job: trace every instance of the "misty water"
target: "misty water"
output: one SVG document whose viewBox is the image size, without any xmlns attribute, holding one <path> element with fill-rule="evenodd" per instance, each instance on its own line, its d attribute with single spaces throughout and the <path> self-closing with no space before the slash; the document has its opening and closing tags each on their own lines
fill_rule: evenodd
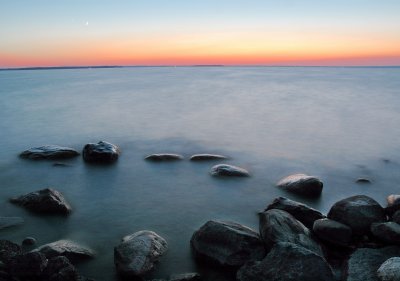
<svg viewBox="0 0 400 281">
<path fill-rule="evenodd" d="M 19 243 L 27 236 L 35 237 L 39 245 L 61 239 L 70 239 L 93 248 L 97 253 L 96 258 L 79 264 L 80 273 L 98 280 L 117 280 L 113 262 L 113 249 L 123 236 L 145 229 L 155 231 L 167 240 L 169 249 L 149 278 L 165 278 L 171 274 L 198 271 L 208 280 L 232 280 L 232 276 L 224 270 L 199 264 L 192 257 L 190 239 L 193 232 L 209 219 L 230 220 L 258 229 L 257 212 L 266 207 L 275 197 L 284 196 L 305 203 L 326 213 L 335 201 L 356 194 L 370 195 L 384 206 L 387 194 L 400 193 L 400 68 L 249 67 L 148 67 L 138 68 L 0 71 L 0 126 L 1 138 L 0 161 L 0 216 L 20 216 L 26 220 L 21 226 L 0 230 L 0 238 Z M 116 164 L 105 166 L 87 165 L 79 157 L 64 162 L 70 166 L 62 167 L 53 166 L 54 161 L 32 161 L 18 158 L 18 154 L 27 148 L 49 144 L 67 146 L 80 150 L 88 142 L 108 141 L 120 146 L 122 153 Z M 8 198 L 50 186 L 62 192 L 74 210 L 69 217 L 47 216 L 31 213 L 8 202 Z M 319 176 L 324 183 L 323 193 L 319 199 L 306 199 L 279 190 L 274 184 L 283 177 L 298 172 Z M 231 157 L 224 162 L 248 169 L 252 176 L 248 178 L 216 178 L 209 175 L 210 168 L 219 162 L 192 163 L 187 159 L 194 153 L 217 153 Z M 146 155 L 161 152 L 178 153 L 186 156 L 184 161 L 161 163 L 144 161 Z M 360 177 L 370 178 L 372 184 L 358 184 L 354 181 Z"/>
</svg>

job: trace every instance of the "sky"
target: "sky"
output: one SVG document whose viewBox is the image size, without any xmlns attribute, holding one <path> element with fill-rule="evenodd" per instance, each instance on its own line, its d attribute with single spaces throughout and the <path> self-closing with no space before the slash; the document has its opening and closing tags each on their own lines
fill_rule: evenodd
<svg viewBox="0 0 400 281">
<path fill-rule="evenodd" d="M 0 68 L 13 67 L 109 65 L 261 65 L 340 65 L 347 66 L 362 65 L 400 65 L 400 0 L 203 0 L 16 0 L 0 0 Z"/>
</svg>

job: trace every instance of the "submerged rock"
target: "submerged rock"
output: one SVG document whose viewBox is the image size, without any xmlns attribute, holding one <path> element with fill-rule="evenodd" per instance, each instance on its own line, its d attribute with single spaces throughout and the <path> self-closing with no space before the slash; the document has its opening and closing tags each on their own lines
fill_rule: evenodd
<svg viewBox="0 0 400 281">
<path fill-rule="evenodd" d="M 222 155 L 214 154 L 195 154 L 190 157 L 191 162 L 192 161 L 205 161 L 216 160 L 227 159 L 227 157 Z"/>
<path fill-rule="evenodd" d="M 181 274 L 175 274 L 170 276 L 169 281 L 201 281 L 201 278 L 199 274 L 197 273 L 185 273 Z"/>
<path fill-rule="evenodd" d="M 117 271 L 120 275 L 135 276 L 141 276 L 152 270 L 159 259 L 167 250 L 167 242 L 160 236 L 154 232 L 150 231 L 144 230 L 132 234 L 123 238 L 121 243 L 114 248 L 114 261 Z"/>
<path fill-rule="evenodd" d="M 384 223 L 373 223 L 371 226 L 371 231 L 373 235 L 382 241 L 383 241 L 389 244 L 395 244 L 399 245 L 400 243 L 400 225 L 394 222 L 386 222 Z"/>
<path fill-rule="evenodd" d="M 277 183 L 277 186 L 283 189 L 293 193 L 305 196 L 315 197 L 320 195 L 322 191 L 323 187 L 323 183 L 316 177 L 303 174 L 296 174 L 285 177 Z"/>
<path fill-rule="evenodd" d="M 95 252 L 92 250 L 77 243 L 73 241 L 67 240 L 60 240 L 43 245 L 38 248 L 33 250 L 32 252 L 39 252 L 43 254 L 48 258 L 59 256 L 64 256 L 71 260 L 76 260 L 84 258 L 91 258 L 95 256 Z"/>
<path fill-rule="evenodd" d="M 248 171 L 242 168 L 236 166 L 225 164 L 219 164 L 214 166 L 213 166 L 211 170 L 211 175 L 216 176 L 225 176 L 244 177 L 249 177 L 250 175 Z"/>
<path fill-rule="evenodd" d="M 0 217 L 0 230 L 6 228 L 23 224 L 24 223 L 24 219 L 20 217 Z"/>
<path fill-rule="evenodd" d="M 34 159 L 63 159 L 75 157 L 79 155 L 79 152 L 72 148 L 59 146 L 57 145 L 43 145 L 45 146 L 31 148 L 22 152 L 19 156 L 23 158 Z"/>
<path fill-rule="evenodd" d="M 191 245 L 193 249 L 198 257 L 207 259 L 220 265 L 227 266 L 240 266 L 249 261 L 262 259 L 266 254 L 263 243 L 260 239 L 258 233 L 251 229 L 238 223 L 218 221 L 209 221 L 194 233 L 191 239 Z"/>
<path fill-rule="evenodd" d="M 56 190 L 49 188 L 29 193 L 28 194 L 13 198 L 10 199 L 10 202 L 14 203 L 32 211 L 42 213 L 61 214 L 65 215 L 71 213 L 71 208 L 69 204 L 60 192 Z"/>
<path fill-rule="evenodd" d="M 372 183 L 371 182 L 369 179 L 365 178 L 361 178 L 363 177 L 359 178 L 356 180 L 356 183 L 364 184 L 368 183 Z"/>
<path fill-rule="evenodd" d="M 35 242 L 37 242 L 35 238 L 31 237 L 27 237 L 22 241 L 22 245 L 27 246 L 31 246 L 35 244 L 37 243 Z"/>
<path fill-rule="evenodd" d="M 120 154 L 120 150 L 116 145 L 103 141 L 101 141 L 97 143 L 98 144 L 92 143 L 86 144 L 83 149 L 82 154 L 83 158 L 86 162 L 97 163 L 110 163 L 115 162 L 118 158 Z"/>
<path fill-rule="evenodd" d="M 394 257 L 387 260 L 379 267 L 377 271 L 377 275 L 380 281 L 399 281 L 400 279 L 400 257 Z"/>
<path fill-rule="evenodd" d="M 349 245 L 352 236 L 352 232 L 351 228 L 346 225 L 330 219 L 320 219 L 315 221 L 313 227 L 313 232 L 322 240 L 334 244 L 341 246 L 345 246 Z"/>
<path fill-rule="evenodd" d="M 145 157 L 145 160 L 156 161 L 172 161 L 181 160 L 185 158 L 182 155 L 169 153 L 161 153 L 159 154 L 152 154 Z"/>
</svg>

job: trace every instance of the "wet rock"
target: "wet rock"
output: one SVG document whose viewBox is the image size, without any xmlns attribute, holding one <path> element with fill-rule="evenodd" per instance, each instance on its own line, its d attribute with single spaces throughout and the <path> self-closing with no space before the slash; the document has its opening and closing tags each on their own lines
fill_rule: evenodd
<svg viewBox="0 0 400 281">
<path fill-rule="evenodd" d="M 22 245 L 27 246 L 31 246 L 35 244 L 37 243 L 35 242 L 37 242 L 35 238 L 31 237 L 27 237 L 22 241 Z"/>
<path fill-rule="evenodd" d="M 179 274 L 171 275 L 169 281 L 201 281 L 201 278 L 199 274 L 197 273 L 182 273 L 184 274 Z"/>
<path fill-rule="evenodd" d="M 289 213 L 302 223 L 311 230 L 313 227 L 314 221 L 321 219 L 326 217 L 317 210 L 314 209 L 306 205 L 289 199 L 284 197 L 278 197 L 269 205 L 266 207 L 265 211 L 272 209 L 278 209 L 283 210 Z"/>
<path fill-rule="evenodd" d="M 381 222 L 385 222 L 385 216 L 383 208 L 373 199 L 367 196 L 363 195 L 356 195 L 339 201 L 334 204 L 331 208 L 328 214 L 328 218 L 342 223 L 350 227 L 355 235 L 361 235 L 368 234 L 372 223 Z"/>
<path fill-rule="evenodd" d="M 71 208 L 69 204 L 65 199 L 63 195 L 59 191 L 49 188 L 29 193 L 28 194 L 13 198 L 10 199 L 10 202 L 14 203 L 32 211 L 42 213 L 61 214 L 65 215 L 71 213 Z"/>
<path fill-rule="evenodd" d="M 272 209 L 260 214 L 260 231 L 261 237 L 267 249 L 271 249 L 276 243 L 283 242 L 289 242 L 303 247 L 320 255 L 322 255 L 322 251 L 318 243 L 314 239 L 310 230 L 292 216 L 292 215 L 285 211 L 276 209 Z"/>
<path fill-rule="evenodd" d="M 66 257 L 62 256 L 58 256 L 52 258 L 48 260 L 47 266 L 41 275 L 41 280 L 48 281 L 79 281 L 79 274 L 75 267 L 74 267 Z"/>
<path fill-rule="evenodd" d="M 12 257 L 22 254 L 22 250 L 20 246 L 19 245 L 7 240 L 0 240 L 0 261 L 6 264 Z"/>
<path fill-rule="evenodd" d="M 69 260 L 73 261 L 85 258 L 92 258 L 95 256 L 95 252 L 92 250 L 77 243 L 73 241 L 67 240 L 59 240 L 57 241 L 43 245 L 38 248 L 33 250 L 32 252 L 39 252 L 43 254 L 48 258 L 59 256 L 66 256 Z"/>
<path fill-rule="evenodd" d="M 98 144 L 92 143 L 86 144 L 83 149 L 82 154 L 83 158 L 86 162 L 95 163 L 110 163 L 115 162 L 118 158 L 120 154 L 120 150 L 116 145 L 103 141 L 101 141 L 97 143 Z"/>
<path fill-rule="evenodd" d="M 398 211 L 396 211 L 393 215 L 392 217 L 392 221 L 397 223 L 400 224 L 400 210 Z"/>
<path fill-rule="evenodd" d="M 331 268 L 325 259 L 315 253 L 295 244 L 289 243 L 277 243 L 274 246 L 265 258 L 261 261 L 250 262 L 241 267 L 237 273 L 237 280 L 240 281 L 301 281 L 313 281 L 317 280 L 334 281 L 334 276 Z"/>
<path fill-rule="evenodd" d="M 244 177 L 249 177 L 250 175 L 248 171 L 242 168 L 236 166 L 225 164 L 219 164 L 214 166 L 213 166 L 211 170 L 211 175 L 216 176 L 225 176 Z"/>
<path fill-rule="evenodd" d="M 59 146 L 57 145 L 46 145 L 44 146 L 31 148 L 27 150 L 26 150 L 20 154 L 20 157 L 24 158 L 33 159 L 63 159 L 75 157 L 79 155 L 79 152 L 71 148 Z"/>
<path fill-rule="evenodd" d="M 365 184 L 371 183 L 371 181 L 369 179 L 365 178 L 358 178 L 356 181 L 356 183 Z"/>
<path fill-rule="evenodd" d="M 277 183 L 277 186 L 283 189 L 296 194 L 304 196 L 315 197 L 319 196 L 321 194 L 323 187 L 323 183 L 316 177 L 303 174 L 295 174 L 284 178 Z"/>
<path fill-rule="evenodd" d="M 352 236 L 352 232 L 351 228 L 343 224 L 333 220 L 327 219 L 319 219 L 314 222 L 313 231 L 317 236 L 319 238 L 324 241 L 341 246 L 345 246 L 349 245 Z"/>
<path fill-rule="evenodd" d="M 0 281 L 20 281 L 10 275 L 8 272 L 1 270 L 0 271 Z"/>
<path fill-rule="evenodd" d="M 20 217 L 0 217 L 0 230 L 6 228 L 23 224 L 24 223 L 24 219 Z"/>
<path fill-rule="evenodd" d="M 400 225 L 394 222 L 387 222 L 385 223 L 373 223 L 371 226 L 371 231 L 373 235 L 382 241 L 383 241 L 389 244 L 395 244 L 399 245 L 400 243 Z"/>
<path fill-rule="evenodd" d="M 167 242 L 160 236 L 154 232 L 145 230 L 144 231 L 140 231 L 123 238 L 121 243 L 114 248 L 114 261 L 117 271 L 120 275 L 135 276 L 141 276 L 152 270 L 159 259 L 167 250 Z"/>
<path fill-rule="evenodd" d="M 396 211 L 400 210 L 400 195 L 396 195 L 392 194 L 387 197 L 387 205 L 385 209 L 385 210 L 389 215 L 393 215 Z"/>
<path fill-rule="evenodd" d="M 36 252 L 34 253 L 31 252 L 15 256 L 11 259 L 7 265 L 8 270 L 11 275 L 20 279 L 25 280 L 38 279 L 47 265 L 47 259 L 43 254 Z"/>
<path fill-rule="evenodd" d="M 389 246 L 382 248 L 378 249 L 366 248 L 359 248 L 352 254 L 347 262 L 346 267 L 347 270 L 345 272 L 347 276 L 345 276 L 344 280 L 349 281 L 378 281 L 377 275 L 377 271 L 380 266 L 387 260 L 392 257 L 399 256 L 400 254 L 400 248 L 397 246 Z"/>
<path fill-rule="evenodd" d="M 394 257 L 387 260 L 381 265 L 377 271 L 377 275 L 380 281 L 399 281 L 400 279 L 400 257 Z"/>
<path fill-rule="evenodd" d="M 262 259 L 266 254 L 263 243 L 260 239 L 258 233 L 251 229 L 238 223 L 219 221 L 209 221 L 194 233 L 191 239 L 191 245 L 196 254 L 199 258 L 203 258 L 224 266 L 240 266 L 249 261 Z"/>
<path fill-rule="evenodd" d="M 184 158 L 182 155 L 176 154 L 166 153 L 162 153 L 160 154 L 152 154 L 145 157 L 145 160 L 156 161 L 173 161 L 185 159 Z"/>
<path fill-rule="evenodd" d="M 190 157 L 191 162 L 192 161 L 203 161 L 220 160 L 227 159 L 227 157 L 222 155 L 214 154 L 195 154 Z"/>
</svg>

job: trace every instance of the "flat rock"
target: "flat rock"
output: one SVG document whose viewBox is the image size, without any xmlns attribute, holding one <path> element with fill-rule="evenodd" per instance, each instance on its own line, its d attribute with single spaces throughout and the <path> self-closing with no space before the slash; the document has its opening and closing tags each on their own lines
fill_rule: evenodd
<svg viewBox="0 0 400 281">
<path fill-rule="evenodd" d="M 114 248 L 114 261 L 117 271 L 120 275 L 131 276 L 141 276 L 152 270 L 159 259 L 167 250 L 167 242 L 159 235 L 152 231 L 143 230 L 132 234 L 123 238 L 121 243 Z"/>
<path fill-rule="evenodd" d="M 101 141 L 97 143 L 98 144 L 92 143 L 86 144 L 83 149 L 82 154 L 83 158 L 86 162 L 95 163 L 110 163 L 115 162 L 118 158 L 120 154 L 120 150 L 116 145 L 109 143 L 105 141 Z"/>
<path fill-rule="evenodd" d="M 249 261 L 262 259 L 266 254 L 266 252 L 262 241 L 261 241 L 258 233 L 250 228 L 234 222 L 218 221 L 211 220 L 206 223 L 198 230 L 194 233 L 191 239 L 191 245 L 196 255 L 200 258 L 204 258 L 220 265 L 227 266 L 240 266 Z"/>
<path fill-rule="evenodd" d="M 32 250 L 32 252 L 39 252 L 43 254 L 48 258 L 59 256 L 63 256 L 67 257 L 70 261 L 78 260 L 84 258 L 92 258 L 95 256 L 95 252 L 89 248 L 83 246 L 73 241 L 69 240 L 59 240 L 54 242 L 46 244 L 41 246 L 36 249 Z"/>
<path fill-rule="evenodd" d="M 382 281 L 399 281 L 400 279 L 400 257 L 394 257 L 387 260 L 381 265 L 377 271 L 377 275 L 379 280 Z"/>
<path fill-rule="evenodd" d="M 20 217 L 0 217 L 0 229 L 2 229 L 14 226 L 20 225 L 24 223 L 24 219 Z"/>
<path fill-rule="evenodd" d="M 373 223 L 371 226 L 371 231 L 373 235 L 382 241 L 383 241 L 389 244 L 394 244 L 399 245 L 400 243 L 400 225 L 394 222 L 386 222 L 384 223 Z"/>
<path fill-rule="evenodd" d="M 260 231 L 261 237 L 267 249 L 271 249 L 276 243 L 283 242 L 292 243 L 303 247 L 320 255 L 322 255 L 322 251 L 319 245 L 315 240 L 310 230 L 292 216 L 292 215 L 285 211 L 276 209 L 272 209 L 259 214 L 260 220 Z"/>
<path fill-rule="evenodd" d="M 192 161 L 205 161 L 220 160 L 227 159 L 227 157 L 222 155 L 214 154 L 195 154 L 190 157 L 191 162 Z"/>
<path fill-rule="evenodd" d="M 296 174 L 285 177 L 277 183 L 277 186 L 283 189 L 296 194 L 304 196 L 315 197 L 319 196 L 321 193 L 323 188 L 323 184 L 320 179 L 314 176 L 309 176 L 305 174 Z"/>
<path fill-rule="evenodd" d="M 5 264 L 14 256 L 22 254 L 22 250 L 20 246 L 19 245 L 7 240 L 0 240 L 0 262 L 2 262 Z"/>
<path fill-rule="evenodd" d="M 326 217 L 319 211 L 299 202 L 294 201 L 284 197 L 279 197 L 274 199 L 272 203 L 269 205 L 267 207 L 264 211 L 267 211 L 271 209 L 278 209 L 283 210 L 289 213 L 311 230 L 313 227 L 314 221 L 321 219 Z"/>
<path fill-rule="evenodd" d="M 61 214 L 65 215 L 71 213 L 71 207 L 62 194 L 58 191 L 50 188 L 46 188 L 41 190 L 29 193 L 28 194 L 13 198 L 10 199 L 10 202 L 14 203 L 32 211 L 42 213 Z"/>
<path fill-rule="evenodd" d="M 342 246 L 348 246 L 351 240 L 352 236 L 352 231 L 350 227 L 339 222 L 329 219 L 325 218 L 321 219 L 315 221 L 313 227 L 313 231 L 317 236 L 319 238 L 324 241 L 337 245 Z"/>
<path fill-rule="evenodd" d="M 237 273 L 237 280 L 240 281 L 313 281 L 319 280 L 328 281 L 334 281 L 334 276 L 331 268 L 324 258 L 318 255 L 314 252 L 308 250 L 298 245 L 290 243 L 277 243 L 274 246 L 265 258 L 261 261 L 250 262 L 241 267 Z"/>
<path fill-rule="evenodd" d="M 385 209 L 385 210 L 389 215 L 393 215 L 396 211 L 400 210 L 400 195 L 398 195 L 392 194 L 387 197 L 387 205 Z"/>
<path fill-rule="evenodd" d="M 30 252 L 15 256 L 8 262 L 7 267 L 10 274 L 15 277 L 19 278 L 23 280 L 35 280 L 40 277 L 48 262 L 46 258 L 43 254 L 37 252 L 35 253 Z"/>
<path fill-rule="evenodd" d="M 378 222 L 384 222 L 386 217 L 385 216 L 384 209 L 373 199 L 367 196 L 363 195 L 356 195 L 339 201 L 334 204 L 331 208 L 328 214 L 328 218 L 342 223 L 350 227 L 355 235 L 364 235 L 369 233 L 371 224 Z"/>
<path fill-rule="evenodd" d="M 33 159 L 37 160 L 38 159 L 63 159 L 75 157 L 79 155 L 79 152 L 72 148 L 59 146 L 57 145 L 45 145 L 43 146 L 31 148 L 22 152 L 19 156 L 23 158 Z"/>
<path fill-rule="evenodd" d="M 185 273 L 181 274 L 175 274 L 170 276 L 169 281 L 201 281 L 201 278 L 199 274 L 197 273 Z"/>
<path fill-rule="evenodd" d="M 211 170 L 211 175 L 216 176 L 225 176 L 244 177 L 248 177 L 250 176 L 249 172 L 245 169 L 236 166 L 225 164 L 219 164 L 214 166 L 213 166 Z"/>
<path fill-rule="evenodd" d="M 393 257 L 400 256 L 400 248 L 397 246 L 389 246 L 382 248 L 378 249 L 366 248 L 359 248 L 352 254 L 347 262 L 346 267 L 346 275 L 344 280 L 349 281 L 379 281 L 377 275 L 377 271 L 380 266 L 388 259 Z"/>
<path fill-rule="evenodd" d="M 175 161 L 184 159 L 184 157 L 182 155 L 169 153 L 161 153 L 157 154 L 152 154 L 145 157 L 145 160 L 156 161 Z"/>
</svg>

